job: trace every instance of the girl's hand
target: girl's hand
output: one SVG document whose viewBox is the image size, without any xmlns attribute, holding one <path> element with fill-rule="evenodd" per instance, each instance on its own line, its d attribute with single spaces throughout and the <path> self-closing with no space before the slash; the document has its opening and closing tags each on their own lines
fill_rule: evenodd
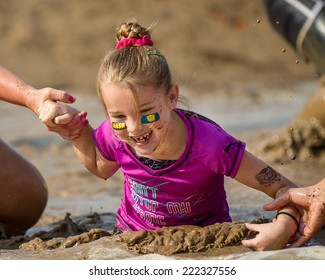
<svg viewBox="0 0 325 280">
<path fill-rule="evenodd" d="M 60 135 L 63 139 L 71 141 L 79 139 L 84 129 L 89 123 L 87 119 L 86 120 L 87 114 L 86 112 L 81 112 L 74 116 L 74 117 L 70 123 L 66 124 L 60 124 L 59 125 L 60 120 L 56 120 L 61 116 L 54 118 L 54 122 L 59 124 L 54 126 L 48 128 L 49 131 L 56 132 L 60 134 Z"/>
<path fill-rule="evenodd" d="M 246 227 L 250 230 L 258 232 L 257 236 L 255 238 L 248 240 L 243 240 L 242 243 L 245 246 L 253 250 L 263 251 L 266 250 L 275 250 L 282 249 L 286 248 L 291 238 L 296 232 L 296 226 L 293 221 L 289 221 L 290 217 L 287 217 L 283 215 L 279 215 L 278 219 L 273 219 L 272 223 L 259 224 L 255 224 L 247 223 Z"/>
<path fill-rule="evenodd" d="M 60 104 L 56 102 L 48 100 L 49 101 L 45 101 L 40 111 L 39 117 L 42 122 L 46 125 L 49 131 L 55 132 L 59 134 L 63 138 L 70 141 L 78 139 L 81 135 L 84 128 L 88 125 L 87 114 L 86 112 L 80 112 L 76 109 L 65 104 Z"/>
</svg>

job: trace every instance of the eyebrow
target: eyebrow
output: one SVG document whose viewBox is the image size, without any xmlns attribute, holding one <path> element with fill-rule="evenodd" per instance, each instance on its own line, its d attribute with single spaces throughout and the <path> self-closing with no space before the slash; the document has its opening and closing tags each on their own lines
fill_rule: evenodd
<svg viewBox="0 0 325 280">
<path fill-rule="evenodd" d="M 120 114 L 124 114 L 118 111 L 108 111 L 108 113 L 113 115 Z"/>
<path fill-rule="evenodd" d="M 145 103 L 138 107 L 141 108 L 151 106 L 153 106 L 152 102 L 153 104 L 153 101 L 151 101 L 146 103 Z"/>
</svg>

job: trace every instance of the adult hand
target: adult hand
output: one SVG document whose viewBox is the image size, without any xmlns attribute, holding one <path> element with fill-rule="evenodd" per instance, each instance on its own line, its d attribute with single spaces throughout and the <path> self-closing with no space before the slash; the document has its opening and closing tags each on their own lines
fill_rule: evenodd
<svg viewBox="0 0 325 280">
<path fill-rule="evenodd" d="M 292 204 L 302 208 L 302 216 L 300 221 L 299 232 L 296 236 L 294 241 L 290 247 L 298 247 L 302 245 L 312 238 L 325 224 L 325 179 L 316 184 L 312 186 L 299 188 L 292 188 L 269 204 L 264 205 L 264 210 L 271 211 L 279 209 L 287 205 Z"/>
<path fill-rule="evenodd" d="M 58 101 L 66 103 L 73 103 L 76 99 L 65 91 L 55 89 L 47 87 L 38 90 L 32 88 L 28 90 L 26 101 L 26 106 L 32 110 L 33 111 L 39 116 L 42 109 L 45 101 L 49 100 L 54 101 Z"/>
</svg>

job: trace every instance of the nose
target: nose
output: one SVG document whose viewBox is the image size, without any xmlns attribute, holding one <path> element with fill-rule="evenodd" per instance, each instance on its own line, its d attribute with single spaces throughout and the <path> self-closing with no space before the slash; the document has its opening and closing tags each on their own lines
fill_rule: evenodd
<svg viewBox="0 0 325 280">
<path fill-rule="evenodd" d="M 140 119 L 128 119 L 126 123 L 128 132 L 132 134 L 136 134 L 136 132 L 140 130 L 142 126 L 140 121 L 138 120 Z"/>
</svg>

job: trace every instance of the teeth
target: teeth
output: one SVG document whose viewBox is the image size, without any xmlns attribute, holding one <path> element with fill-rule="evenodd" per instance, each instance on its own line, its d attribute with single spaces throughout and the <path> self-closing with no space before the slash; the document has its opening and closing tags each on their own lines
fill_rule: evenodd
<svg viewBox="0 0 325 280">
<path fill-rule="evenodd" d="M 146 139 L 147 141 L 149 137 L 151 132 L 148 133 L 138 138 L 132 137 L 136 142 L 141 143 L 146 141 Z"/>
</svg>

